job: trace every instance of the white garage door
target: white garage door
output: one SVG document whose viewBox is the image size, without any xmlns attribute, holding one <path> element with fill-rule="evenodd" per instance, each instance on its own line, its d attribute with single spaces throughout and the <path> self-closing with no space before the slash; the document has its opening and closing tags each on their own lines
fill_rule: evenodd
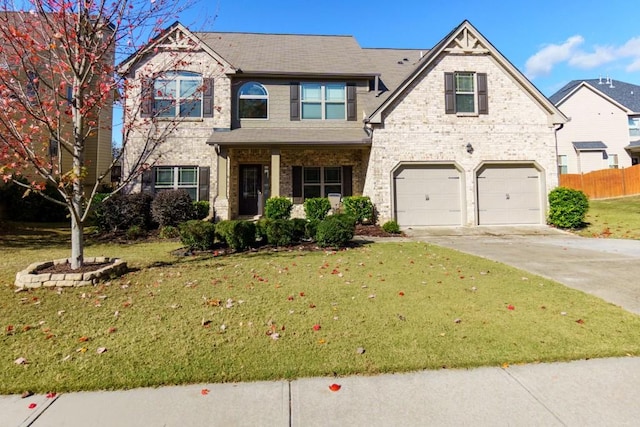
<svg viewBox="0 0 640 427">
<path fill-rule="evenodd" d="M 451 165 L 406 165 L 400 167 L 394 175 L 395 191 L 395 207 L 397 222 L 402 226 L 460 225 L 462 221 L 461 216 L 461 190 L 462 182 L 460 172 Z"/>
<path fill-rule="evenodd" d="M 540 193 L 541 183 L 540 172 L 531 165 L 499 165 L 494 166 L 486 166 L 480 169 L 477 176 L 478 212 L 478 224 L 483 225 L 514 224 L 540 224 L 542 219 Z"/>
</svg>

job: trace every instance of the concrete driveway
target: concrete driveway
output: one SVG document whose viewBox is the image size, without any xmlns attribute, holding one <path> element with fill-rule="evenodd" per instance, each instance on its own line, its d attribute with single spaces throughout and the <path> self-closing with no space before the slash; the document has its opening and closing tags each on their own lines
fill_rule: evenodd
<svg viewBox="0 0 640 427">
<path fill-rule="evenodd" d="M 584 238 L 544 226 L 516 227 L 486 227 L 461 227 L 415 228 L 404 230 L 408 237 L 497 261 L 553 280 L 601 298 L 636 314 L 640 314 L 640 241 L 633 240 Z"/>
</svg>

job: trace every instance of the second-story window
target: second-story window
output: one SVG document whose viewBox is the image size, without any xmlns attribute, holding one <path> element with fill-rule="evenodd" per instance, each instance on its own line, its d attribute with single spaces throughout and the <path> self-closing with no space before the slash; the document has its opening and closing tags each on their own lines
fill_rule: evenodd
<svg viewBox="0 0 640 427">
<path fill-rule="evenodd" d="M 184 71 L 167 72 L 154 81 L 153 89 L 154 93 L 154 107 L 157 117 L 202 117 L 202 87 L 203 83 L 201 75 L 196 73 Z"/>
<path fill-rule="evenodd" d="M 346 85 L 343 83 L 301 83 L 301 119 L 332 120 L 346 120 Z"/>
<path fill-rule="evenodd" d="M 242 85 L 239 91 L 238 97 L 239 97 L 238 103 L 239 115 L 241 119 L 268 119 L 268 93 L 266 89 L 262 84 L 255 82 L 249 82 Z"/>
</svg>

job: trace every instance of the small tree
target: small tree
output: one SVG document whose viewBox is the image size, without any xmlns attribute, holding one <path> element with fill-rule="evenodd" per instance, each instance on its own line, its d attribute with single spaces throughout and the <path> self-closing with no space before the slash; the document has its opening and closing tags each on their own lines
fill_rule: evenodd
<svg viewBox="0 0 640 427">
<path fill-rule="evenodd" d="M 0 176 L 5 182 L 13 181 L 23 186 L 25 190 L 47 196 L 42 192 L 47 182 L 56 189 L 64 201 L 48 197 L 51 202 L 65 205 L 71 219 L 71 266 L 75 269 L 83 264 L 84 247 L 83 232 L 84 224 L 90 215 L 93 196 L 122 155 L 122 150 L 88 181 L 87 147 L 100 131 L 110 133 L 112 124 L 104 122 L 109 116 L 116 94 L 123 92 L 128 83 L 115 72 L 116 59 L 144 54 L 138 49 L 161 31 L 163 26 L 181 10 L 189 6 L 189 2 L 176 2 L 169 0 L 27 0 L 16 5 L 12 0 L 0 0 Z M 147 126 L 141 132 L 154 132 L 151 141 L 139 155 L 130 172 L 113 191 L 118 191 L 148 167 L 149 156 L 175 127 L 168 123 L 159 134 L 157 129 Z M 25 184 L 13 179 L 21 174 L 34 176 Z M 133 129 L 123 129 L 123 148 L 128 142 L 128 138 Z M 182 60 L 175 56 L 175 63 L 168 62 L 166 66 L 169 70 Z"/>
</svg>

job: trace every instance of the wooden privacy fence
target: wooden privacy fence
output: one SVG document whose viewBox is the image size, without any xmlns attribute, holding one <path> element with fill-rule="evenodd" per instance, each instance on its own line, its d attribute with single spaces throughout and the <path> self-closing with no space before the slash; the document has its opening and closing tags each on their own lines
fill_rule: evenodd
<svg viewBox="0 0 640 427">
<path fill-rule="evenodd" d="M 640 194 L 640 165 L 636 165 L 631 167 L 622 169 L 606 169 L 594 171 L 584 174 L 563 174 L 559 175 L 559 185 L 561 186 L 583 191 L 590 199 L 598 199 Z"/>
</svg>

